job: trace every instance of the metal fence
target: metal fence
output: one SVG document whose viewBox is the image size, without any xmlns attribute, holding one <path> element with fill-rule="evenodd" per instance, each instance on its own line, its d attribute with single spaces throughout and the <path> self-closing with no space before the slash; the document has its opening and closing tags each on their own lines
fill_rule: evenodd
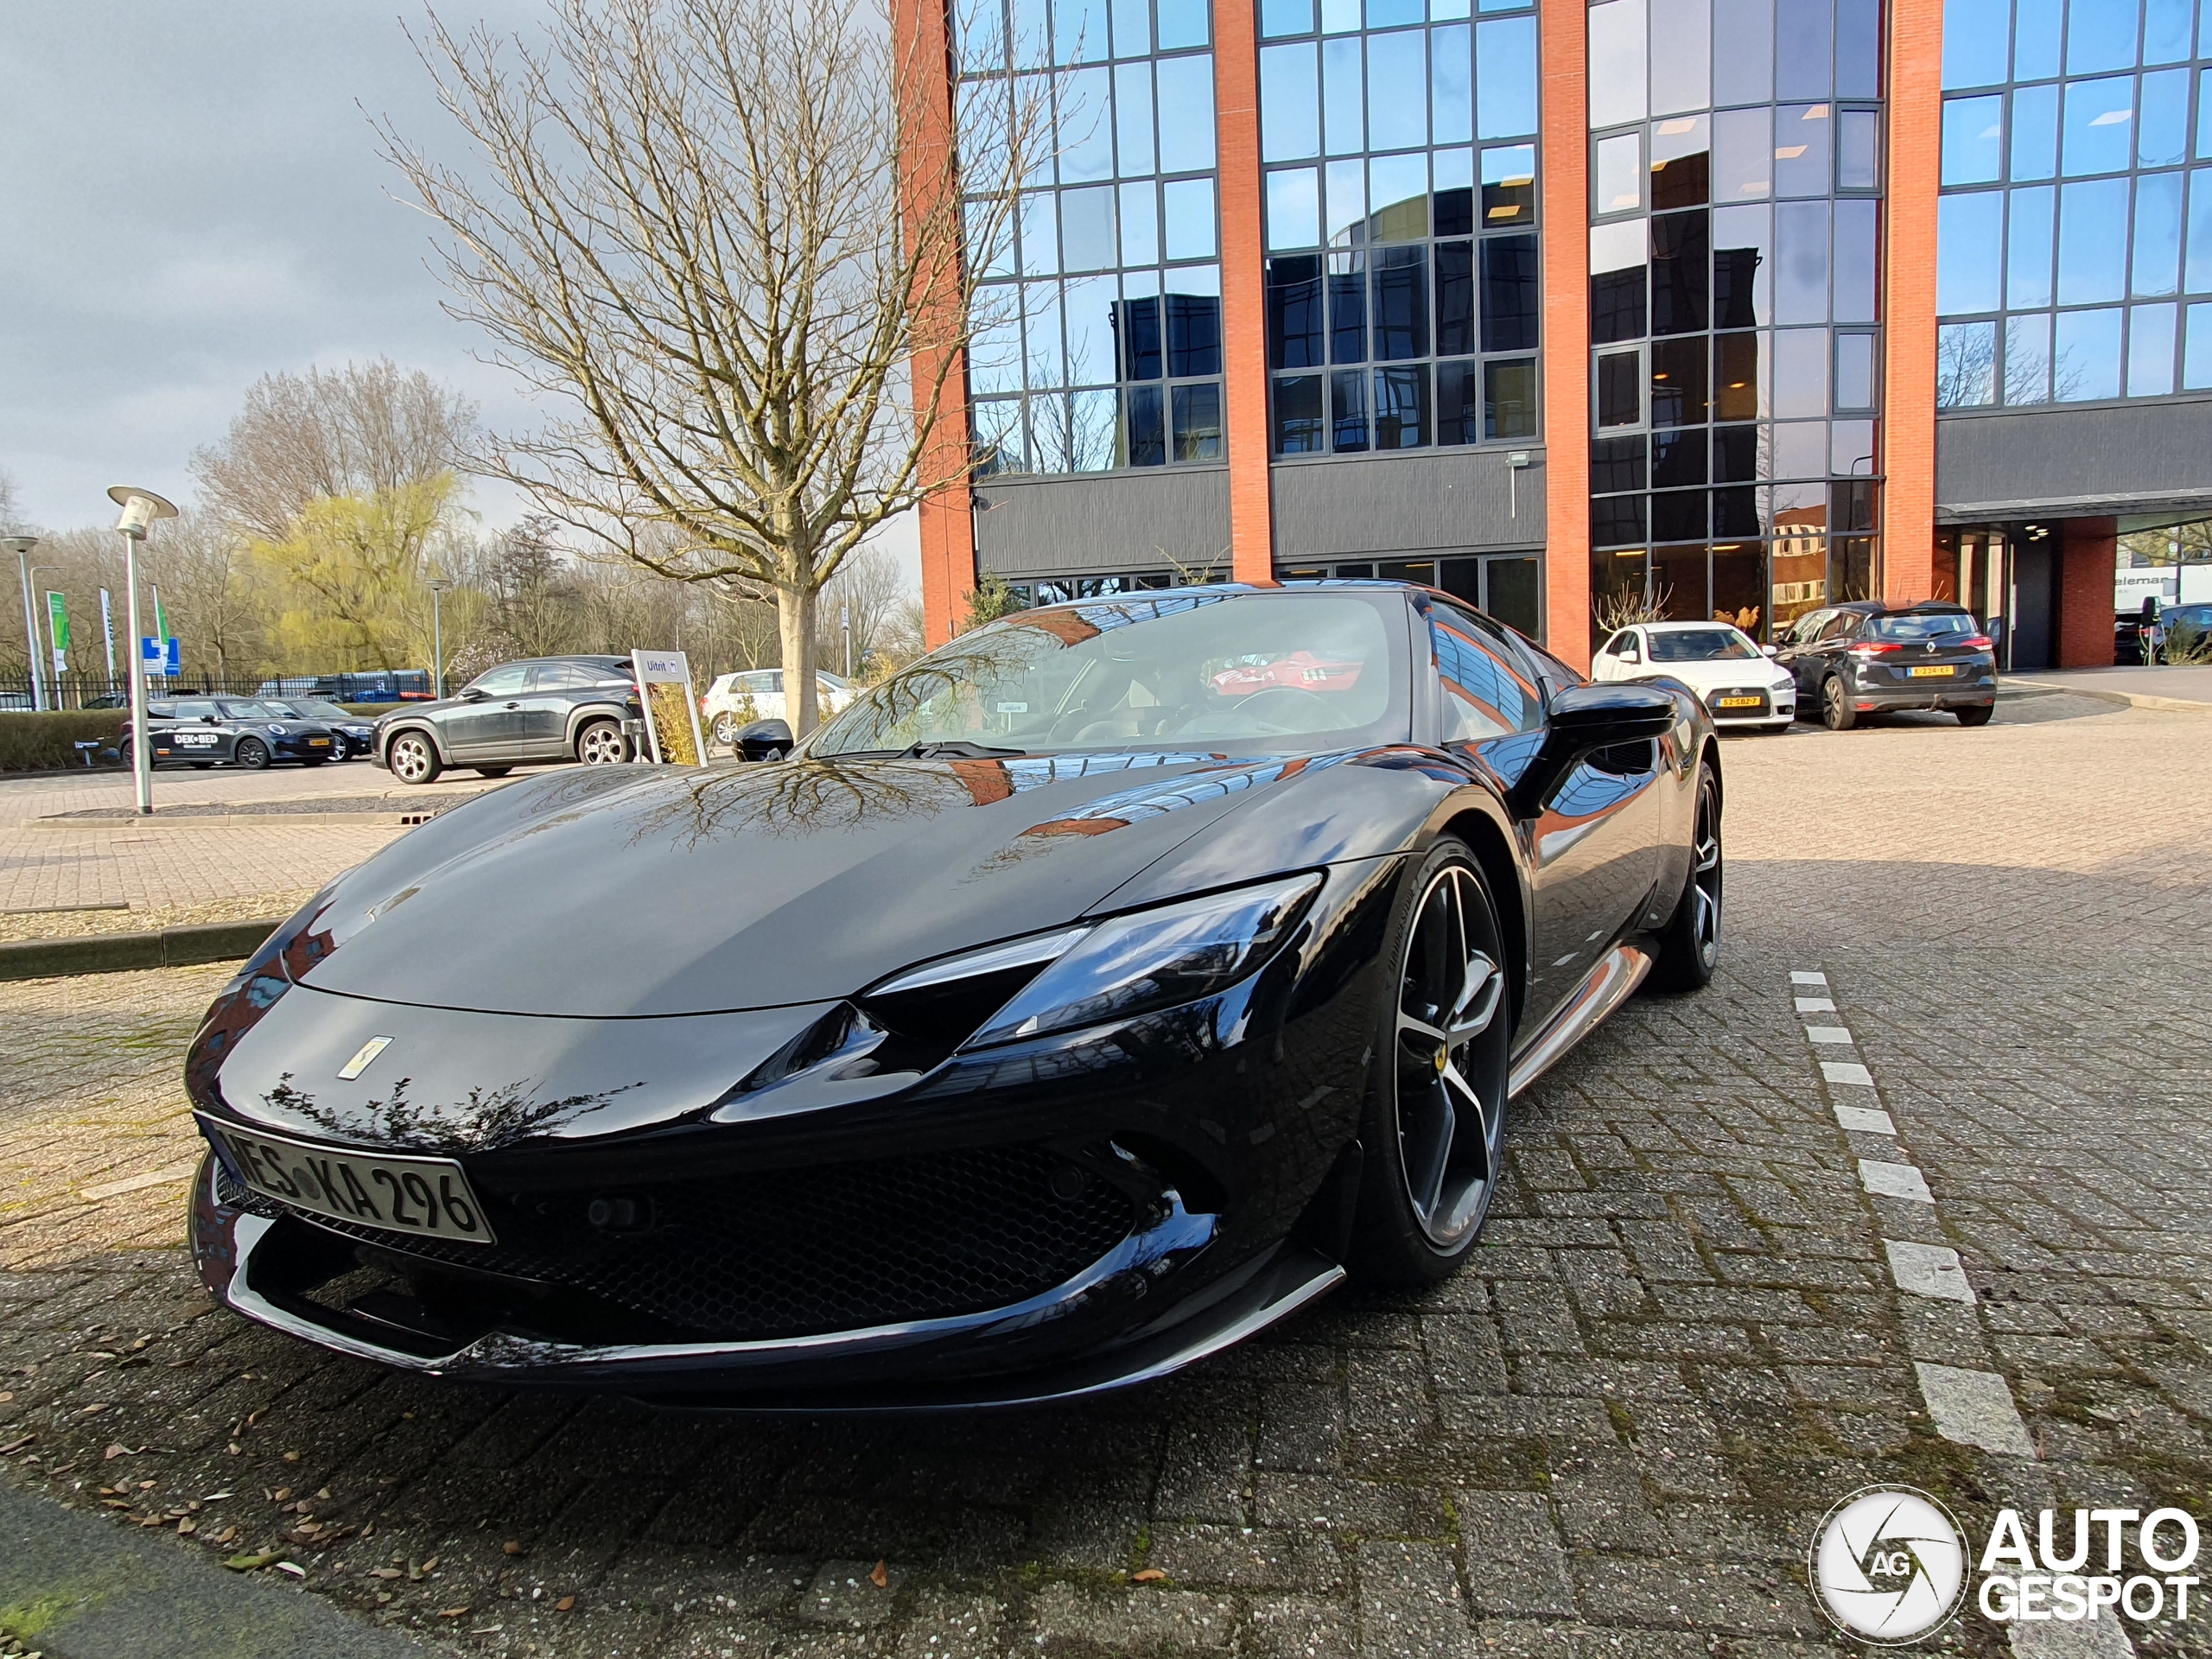
<svg viewBox="0 0 2212 1659">
<path fill-rule="evenodd" d="M 340 702 L 391 702 L 429 696 L 427 674 L 418 688 L 410 677 L 405 689 L 349 684 L 317 690 L 312 676 L 278 682 L 260 677 L 240 678 L 187 674 L 173 677 L 149 677 L 149 696 L 156 698 L 213 696 L 247 697 L 263 696 L 325 696 Z M 127 708 L 130 688 L 127 677 L 93 674 L 62 675 L 58 687 L 52 675 L 41 675 L 36 696 L 29 676 L 19 671 L 0 674 L 0 711 L 24 711 L 41 706 L 67 709 Z"/>
</svg>

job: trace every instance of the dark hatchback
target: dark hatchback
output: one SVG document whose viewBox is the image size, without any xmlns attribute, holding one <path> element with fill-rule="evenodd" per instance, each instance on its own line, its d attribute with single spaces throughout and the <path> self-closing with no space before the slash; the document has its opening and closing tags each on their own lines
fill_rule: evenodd
<svg viewBox="0 0 2212 1659">
<path fill-rule="evenodd" d="M 634 753 L 630 732 L 643 713 L 630 661 L 614 656 L 580 656 L 525 660 L 501 664 L 476 677 L 453 698 L 410 705 L 378 718 L 372 741 L 372 757 L 402 782 L 416 785 L 432 782 L 448 766 L 467 766 L 487 777 L 503 777 L 518 765 L 578 760 L 596 766 L 627 760 Z"/>
<path fill-rule="evenodd" d="M 189 765 L 200 767 L 228 763 L 247 770 L 262 770 L 276 761 L 295 761 L 313 767 L 342 753 L 343 741 L 324 722 L 302 720 L 285 707 L 256 699 L 186 698 L 151 702 L 148 706 L 148 735 L 152 765 Z M 118 747 L 123 765 L 130 766 L 134 749 L 127 727 Z"/>
<path fill-rule="evenodd" d="M 1993 642 L 1971 613 L 1955 604 L 1932 602 L 1895 607 L 1876 601 L 1851 601 L 1806 613 L 1778 645 L 1775 658 L 1797 682 L 1800 709 L 1814 708 L 1829 730 L 1848 730 L 1861 714 L 1910 709 L 1944 709 L 1954 713 L 1963 726 L 1986 725 L 1993 713 L 1998 681 Z"/>
<path fill-rule="evenodd" d="M 270 706 L 284 709 L 301 720 L 321 722 L 344 741 L 342 745 L 334 746 L 333 758 L 341 760 L 367 755 L 374 749 L 374 722 L 322 697 L 293 696 L 259 699 Z"/>
</svg>

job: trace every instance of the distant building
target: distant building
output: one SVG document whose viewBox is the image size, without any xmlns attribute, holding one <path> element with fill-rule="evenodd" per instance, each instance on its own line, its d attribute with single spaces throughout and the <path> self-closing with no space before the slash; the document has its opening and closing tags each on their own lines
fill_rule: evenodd
<svg viewBox="0 0 2212 1659">
<path fill-rule="evenodd" d="M 1764 635 L 1816 602 L 1855 596 L 1960 598 L 1995 620 L 2015 668 L 2110 660 L 2117 533 L 2212 510 L 2212 115 L 2196 92 L 2212 51 L 2182 0 L 901 0 L 900 29 L 948 69 L 947 107 L 1003 94 L 1010 76 L 1058 68 L 1060 141 L 987 272 L 998 325 L 971 355 L 963 385 L 978 476 L 925 508 L 925 599 L 933 639 L 949 632 L 979 571 L 1003 576 L 1028 601 L 1169 584 L 1209 570 L 1250 580 L 1377 573 L 1440 583 L 1584 661 L 1606 597 L 1642 594 L 1675 616 L 1729 615 Z"/>
</svg>

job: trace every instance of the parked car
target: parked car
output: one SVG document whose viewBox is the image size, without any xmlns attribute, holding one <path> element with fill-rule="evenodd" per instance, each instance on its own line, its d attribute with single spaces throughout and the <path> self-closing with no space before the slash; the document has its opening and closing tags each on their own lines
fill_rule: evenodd
<svg viewBox="0 0 2212 1659">
<path fill-rule="evenodd" d="M 480 675 L 450 699 L 418 704 L 378 716 L 372 734 L 372 757 L 404 783 L 430 784 L 448 766 L 470 766 L 485 777 L 505 777 L 516 766 L 576 760 L 599 766 L 632 758 L 631 723 L 641 721 L 643 711 L 630 661 L 619 657 L 579 656 L 532 659 L 501 664 Z"/>
<path fill-rule="evenodd" d="M 1993 715 L 1998 681 L 1993 641 L 1971 613 L 1955 604 L 1936 601 L 1896 608 L 1878 601 L 1851 601 L 1813 610 L 1800 617 L 1777 648 L 1777 659 L 1796 679 L 1801 707 L 1810 703 L 1830 730 L 1848 730 L 1862 713 L 1904 709 L 1948 709 L 1966 726 L 1984 726 Z"/>
<path fill-rule="evenodd" d="M 273 706 L 283 708 L 302 719 L 321 721 L 344 740 L 341 752 L 334 752 L 334 759 L 346 760 L 370 754 L 374 749 L 373 721 L 326 699 L 314 696 L 291 696 L 283 697 L 263 699 Z"/>
<path fill-rule="evenodd" d="M 188 765 L 201 768 L 226 763 L 247 770 L 261 770 L 277 761 L 296 761 L 306 766 L 320 766 L 339 753 L 344 742 L 324 721 L 299 719 L 288 707 L 251 699 L 218 697 L 149 701 L 147 733 L 152 766 Z M 118 747 L 123 766 L 130 766 L 135 754 L 131 732 L 127 723 Z"/>
<path fill-rule="evenodd" d="M 700 699 L 701 716 L 715 744 L 734 747 L 739 728 L 755 721 L 772 719 L 789 721 L 791 712 L 785 705 L 783 670 L 767 669 L 727 673 L 715 679 Z M 823 719 L 848 706 L 854 696 L 852 685 L 836 675 L 817 671 L 817 715 Z"/>
<path fill-rule="evenodd" d="M 1642 681 L 1666 677 L 1682 682 L 1700 697 L 1717 727 L 1782 731 L 1791 724 L 1796 715 L 1796 684 L 1792 674 L 1778 667 L 1741 629 L 1725 622 L 1669 621 L 1639 625 L 1618 631 L 1592 658 L 1592 679 L 1601 682 Z"/>
<path fill-rule="evenodd" d="M 353 703 L 429 700 L 433 696 L 430 672 L 423 670 L 368 671 L 340 674 L 291 677 L 263 682 L 258 690 L 261 696 L 289 697 L 300 695 Z"/>
<path fill-rule="evenodd" d="M 210 1150 L 194 1187 L 193 1250 L 203 1283 L 233 1311 L 353 1357 L 442 1378 L 590 1385 L 667 1402 L 820 1410 L 1065 1399 L 1163 1376 L 1294 1313 L 1356 1271 L 1375 1284 L 1435 1284 L 1466 1263 L 1501 1179 L 1508 1103 L 1644 982 L 1689 992 L 1713 974 L 1722 934 L 1721 754 L 1707 709 L 1678 683 L 1594 684 L 1497 623 L 1428 589 L 1371 583 L 1195 588 L 1035 608 L 969 633 L 859 696 L 779 765 L 531 778 L 445 811 L 343 875 L 275 933 L 215 1001 L 188 1054 L 186 1080 Z"/>
<path fill-rule="evenodd" d="M 2168 607 L 2163 615 L 2164 636 L 2161 653 L 2170 661 L 2202 651 L 2212 635 L 2212 603 L 2193 603 Z"/>
</svg>

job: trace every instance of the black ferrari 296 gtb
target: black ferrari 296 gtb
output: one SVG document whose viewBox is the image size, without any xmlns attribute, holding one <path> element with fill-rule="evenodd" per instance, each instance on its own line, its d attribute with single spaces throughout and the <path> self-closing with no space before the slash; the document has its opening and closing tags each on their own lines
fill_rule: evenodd
<svg viewBox="0 0 2212 1659">
<path fill-rule="evenodd" d="M 1693 990 L 1713 973 L 1722 918 L 1721 773 L 1713 730 L 1696 696 L 1669 682 L 1593 685 L 1518 635 L 1439 593 L 1394 584 L 1336 582 L 1140 593 L 1031 610 L 963 635 L 861 696 L 780 761 L 729 768 L 584 767 L 518 782 L 436 817 L 327 887 L 271 938 L 217 999 L 189 1052 L 187 1081 L 210 1149 L 194 1195 L 193 1246 L 204 1282 L 237 1312 L 332 1350 L 445 1376 L 591 1386 L 690 1405 L 819 1410 L 1050 1400 L 1162 1376 L 1293 1313 L 1351 1273 L 1413 1284 L 1449 1274 L 1471 1249 L 1500 1174 L 1508 1103 L 1642 982 Z"/>
</svg>

